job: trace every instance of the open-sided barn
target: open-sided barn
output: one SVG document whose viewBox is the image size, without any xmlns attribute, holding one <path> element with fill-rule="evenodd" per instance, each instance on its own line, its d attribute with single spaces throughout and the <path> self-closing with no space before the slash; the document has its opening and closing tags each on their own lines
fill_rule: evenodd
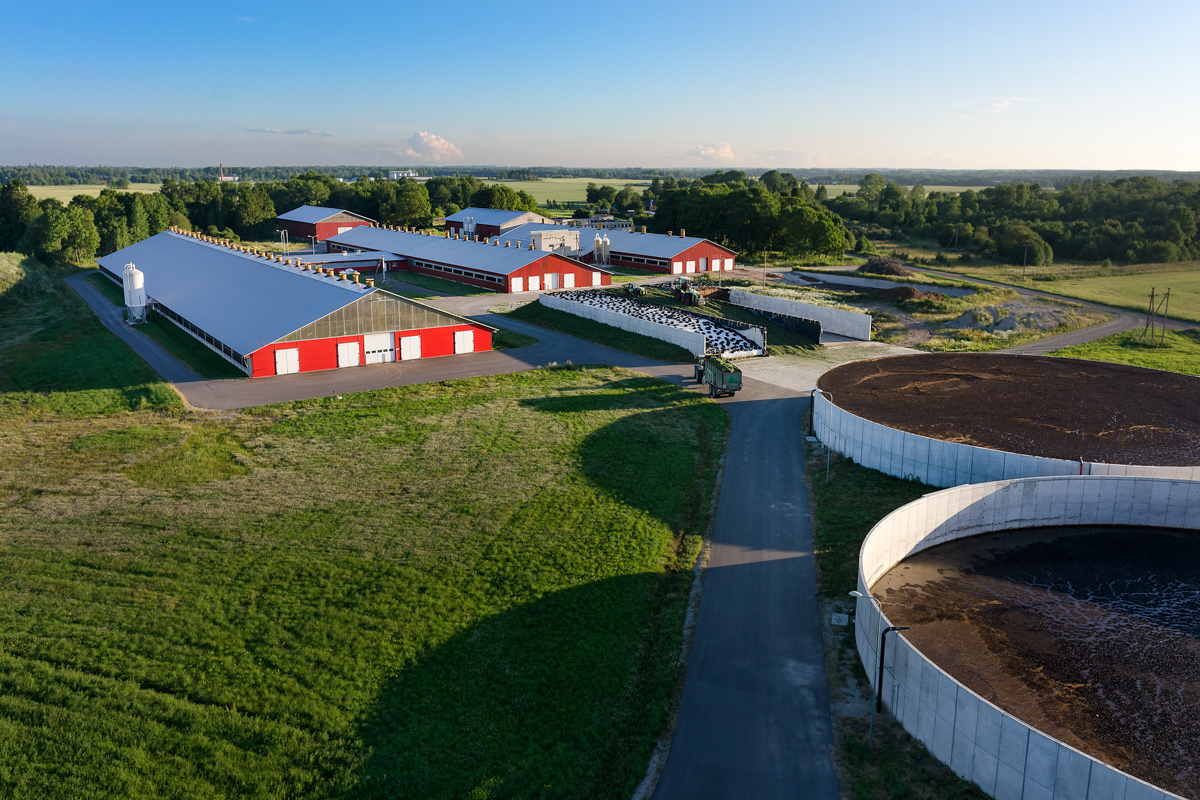
<svg viewBox="0 0 1200 800">
<path fill-rule="evenodd" d="M 553 220 L 534 212 L 494 209 L 470 207 L 445 217 L 445 226 L 448 232 L 471 236 L 490 237 L 498 235 L 511 228 L 527 223 L 554 224 Z"/>
<path fill-rule="evenodd" d="M 133 262 L 144 275 L 148 305 L 252 377 L 258 377 L 489 350 L 493 328 L 334 274 L 321 267 L 304 266 L 295 259 L 256 253 L 240 246 L 223 243 L 211 237 L 171 229 L 97 260 L 102 273 L 120 285 L 124 264 Z"/>
<path fill-rule="evenodd" d="M 291 239 L 297 241 L 313 238 L 319 242 L 355 227 L 372 224 L 373 220 L 346 210 L 305 205 L 276 216 L 277 228 L 282 231 L 286 231 Z"/>
<path fill-rule="evenodd" d="M 527 223 L 502 232 L 500 240 L 529 240 L 532 234 L 541 231 L 577 231 L 579 235 L 578 252 L 565 252 L 585 262 L 672 274 L 686 274 L 732 270 L 736 253 L 707 239 L 687 236 L 680 230 L 680 236 L 637 232 L 626 230 L 605 230 L 589 227 L 568 227 L 535 223 Z M 603 261 L 595 245 L 596 240 L 605 238 L 609 241 L 607 261 Z"/>
<path fill-rule="evenodd" d="M 476 241 L 474 237 L 438 236 L 379 227 L 361 227 L 333 237 L 326 243 L 331 251 L 379 251 L 398 255 L 400 268 L 501 292 L 517 292 L 611 285 L 611 273 L 596 265 L 588 264 L 556 253 L 530 249 L 527 242 L 508 240 L 502 242 L 495 238 Z"/>
</svg>

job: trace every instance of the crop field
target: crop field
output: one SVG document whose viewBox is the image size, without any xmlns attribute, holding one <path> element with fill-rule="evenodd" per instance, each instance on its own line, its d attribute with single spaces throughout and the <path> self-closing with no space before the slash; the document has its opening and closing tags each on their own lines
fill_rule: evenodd
<svg viewBox="0 0 1200 800">
<path fill-rule="evenodd" d="M 90 184 L 86 185 L 28 186 L 30 192 L 36 199 L 54 198 L 66 204 L 74 197 L 81 194 L 94 197 L 99 196 L 102 190 L 109 187 L 102 185 Z M 131 183 L 127 189 L 121 189 L 116 191 L 150 193 L 157 192 L 162 184 Z"/>
<path fill-rule="evenodd" d="M 541 204 L 553 200 L 564 202 L 584 202 L 586 198 L 586 188 L 589 183 L 612 186 L 620 191 L 628 182 L 639 192 L 650 185 L 650 181 L 621 181 L 593 178 L 549 178 L 537 181 L 488 181 L 488 183 L 501 183 L 510 187 L 515 191 L 525 191 L 531 193 Z"/>
<path fill-rule="evenodd" d="M 1061 280 L 1035 283 L 1035 288 L 1053 293 L 1141 311 L 1147 310 L 1151 289 L 1156 290 L 1156 297 L 1161 297 L 1166 290 L 1170 288 L 1169 316 L 1200 323 L 1200 270 L 1186 272 L 1152 273 L 1114 277 L 1089 278 L 1080 280 Z"/>
<path fill-rule="evenodd" d="M 1167 330 L 1164 337 L 1161 331 L 1152 338 L 1148 332 L 1144 337 L 1138 329 L 1056 351 L 1050 355 L 1091 360 L 1130 364 L 1135 366 L 1196 375 L 1200 375 L 1200 328 L 1179 331 Z"/>
<path fill-rule="evenodd" d="M 719 405 L 663 382 L 608 368 L 560 368 L 292 403 L 219 415 L 189 412 L 125 345 L 105 331 L 55 270 L 8 254 L 0 258 L 0 702 L 0 796 L 19 798 L 132 797 L 628 797 L 670 713 L 681 674 L 678 657 L 691 565 L 699 550 L 727 420 Z"/>
<path fill-rule="evenodd" d="M 927 194 L 935 191 L 953 193 L 960 193 L 964 191 L 971 190 L 977 191 L 988 187 L 974 186 L 957 186 L 935 185 L 928 185 L 924 187 Z M 858 184 L 840 184 L 836 185 L 825 185 L 830 196 L 837 196 L 848 193 L 856 192 L 858 188 Z M 818 183 L 810 183 L 813 189 L 817 188 Z M 906 190 L 910 190 L 912 186 L 902 186 Z"/>
</svg>

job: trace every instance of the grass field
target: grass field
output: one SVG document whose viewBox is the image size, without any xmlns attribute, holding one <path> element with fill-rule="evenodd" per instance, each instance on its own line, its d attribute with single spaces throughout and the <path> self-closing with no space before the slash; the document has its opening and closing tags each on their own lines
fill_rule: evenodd
<svg viewBox="0 0 1200 800">
<path fill-rule="evenodd" d="M 924 187 L 927 194 L 935 191 L 939 192 L 958 193 L 969 190 L 979 191 L 988 187 L 968 186 L 929 185 Z M 838 196 L 844 194 L 856 192 L 858 188 L 858 184 L 840 184 L 838 185 L 827 185 L 826 188 L 830 196 Z M 902 187 L 906 190 L 911 190 L 912 186 L 906 185 Z M 812 182 L 811 186 L 815 190 L 818 184 Z"/>
<path fill-rule="evenodd" d="M 632 184 L 639 193 L 650 185 L 650 181 L 617 181 L 608 179 L 588 178 L 549 178 L 537 181 L 487 181 L 487 183 L 501 183 L 510 187 L 515 191 L 526 191 L 535 197 L 540 204 L 553 200 L 564 202 L 586 202 L 586 190 L 588 183 L 612 186 L 619 191 L 627 184 Z"/>
<path fill-rule="evenodd" d="M 1138 329 L 1056 351 L 1051 355 L 1100 361 L 1122 363 L 1149 368 L 1196 375 L 1200 375 L 1200 328 L 1180 331 L 1168 330 L 1165 335 L 1164 346 L 1158 346 L 1162 332 L 1157 333 L 1152 344 L 1149 333 L 1139 342 L 1142 331 Z"/>
<path fill-rule="evenodd" d="M 31 195 L 38 199 L 54 198 L 65 204 L 79 194 L 96 197 L 108 186 L 90 184 L 88 185 L 45 186 L 28 186 Z M 159 191 L 161 184 L 131 183 L 127 189 L 115 190 L 122 192 L 135 192 L 150 193 Z"/>
<path fill-rule="evenodd" d="M 535 301 L 505 312 L 506 316 L 620 350 L 649 358 L 675 362 L 690 362 L 695 359 L 690 352 L 679 346 L 657 339 L 617 328 L 550 308 Z"/>
<path fill-rule="evenodd" d="M 492 337 L 492 349 L 497 350 L 511 349 L 529 346 L 538 343 L 538 338 L 504 328 L 498 328 Z"/>
<path fill-rule="evenodd" d="M 24 418 L 66 414 L 86 416 L 141 409 L 171 410 L 180 406 L 178 395 L 123 343 L 107 332 L 79 296 L 62 281 L 62 277 L 77 270 L 69 267 L 47 267 L 19 254 L 0 253 L 0 420 L 15 415 Z"/>
<path fill-rule="evenodd" d="M 389 280 L 416 286 L 429 292 L 423 297 L 450 296 L 469 296 L 489 294 L 496 294 L 496 292 L 462 283 L 406 270 L 407 271 L 388 271 Z M 416 299 L 422 299 L 417 293 L 411 292 L 404 296 L 410 296 Z M 405 294 L 401 289 L 398 293 Z"/>
<path fill-rule="evenodd" d="M 1151 289 L 1156 289 L 1156 298 L 1160 299 L 1166 290 L 1170 288 L 1169 317 L 1200 323 L 1200 269 L 1185 272 L 1151 273 L 1077 280 L 1057 280 L 1050 282 L 1038 282 L 1034 288 L 1062 295 L 1145 312 L 1148 307 Z"/>
</svg>

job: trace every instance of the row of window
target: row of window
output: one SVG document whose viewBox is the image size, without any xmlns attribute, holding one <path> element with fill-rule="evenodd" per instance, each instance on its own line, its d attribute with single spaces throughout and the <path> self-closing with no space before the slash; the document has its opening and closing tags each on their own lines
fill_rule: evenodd
<svg viewBox="0 0 1200 800">
<path fill-rule="evenodd" d="M 410 258 L 409 262 L 411 265 L 433 270 L 445 272 L 500 284 L 504 283 L 505 278 L 485 273 L 477 273 L 473 271 L 454 268 Z"/>
<path fill-rule="evenodd" d="M 182 327 L 191 332 L 198 338 L 205 342 L 211 347 L 238 363 L 244 362 L 243 356 L 224 344 L 162 304 L 155 302 L 152 306 L 156 311 L 168 317 Z"/>
<path fill-rule="evenodd" d="M 634 256 L 623 255 L 614 253 L 610 257 L 615 260 L 665 267 L 670 266 L 669 261 L 657 259 Z"/>
</svg>

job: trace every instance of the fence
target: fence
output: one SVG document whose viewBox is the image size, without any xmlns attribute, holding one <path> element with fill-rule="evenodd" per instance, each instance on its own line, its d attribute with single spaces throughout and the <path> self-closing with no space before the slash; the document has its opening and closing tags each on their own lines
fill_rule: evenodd
<svg viewBox="0 0 1200 800">
<path fill-rule="evenodd" d="M 866 341 L 870 341 L 872 317 L 868 314 L 848 311 L 730 289 L 730 300 L 732 304 L 760 310 L 813 320 L 820 323 L 824 332 Z"/>
<path fill-rule="evenodd" d="M 917 479 L 932 486 L 945 487 L 1031 477 L 1086 475 L 1106 476 L 1153 477 L 1200 481 L 1200 466 L 1184 467 L 1138 465 L 1121 465 L 1031 456 L 935 439 L 903 431 L 864 419 L 834 405 L 824 391 L 816 390 L 813 397 L 815 435 L 827 446 L 859 464 L 897 477 Z"/>
<path fill-rule="evenodd" d="M 706 338 L 701 334 L 636 318 L 577 302 L 563 300 L 550 293 L 542 293 L 537 301 L 550 308 L 606 324 L 621 329 L 666 341 L 680 346 L 697 356 L 704 355 L 706 351 Z"/>
<path fill-rule="evenodd" d="M 866 596 L 857 601 L 855 636 L 861 660 L 873 683 L 878 679 L 879 631 L 891 624 L 869 597 L 869 586 L 904 558 L 938 544 L 987 532 L 1016 528 L 1073 525 L 1140 525 L 1200 529 L 1200 481 L 1147 478 L 1076 476 L 996 482 L 963 486 L 932 493 L 889 514 L 870 531 L 860 550 L 858 588 Z M 975 694 L 915 649 L 899 634 L 889 640 L 885 665 L 884 702 L 907 731 L 925 744 L 936 758 L 998 800 L 1162 800 L 1179 797 L 1148 784 L 1044 734 Z"/>
</svg>

